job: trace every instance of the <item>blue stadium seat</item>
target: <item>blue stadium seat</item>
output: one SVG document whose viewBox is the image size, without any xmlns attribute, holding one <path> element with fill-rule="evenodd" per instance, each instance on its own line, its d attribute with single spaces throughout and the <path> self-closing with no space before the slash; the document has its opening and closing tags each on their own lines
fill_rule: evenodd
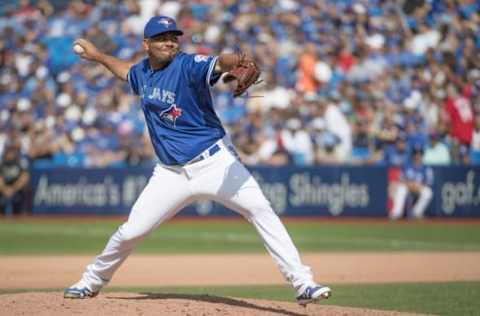
<svg viewBox="0 0 480 316">
<path fill-rule="evenodd" d="M 471 164 L 480 165 L 480 150 L 472 150 L 470 154 L 470 156 Z"/>
<path fill-rule="evenodd" d="M 355 160 L 361 160 L 366 159 L 370 156 L 370 152 L 368 148 L 366 147 L 354 147 L 352 150 L 352 158 Z"/>
</svg>

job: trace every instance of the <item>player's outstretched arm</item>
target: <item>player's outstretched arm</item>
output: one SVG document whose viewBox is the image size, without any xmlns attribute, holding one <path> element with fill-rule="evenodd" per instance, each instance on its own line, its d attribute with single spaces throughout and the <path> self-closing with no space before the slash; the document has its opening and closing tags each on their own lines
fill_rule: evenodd
<svg viewBox="0 0 480 316">
<path fill-rule="evenodd" d="M 129 70 L 134 64 L 133 62 L 127 62 L 102 52 L 91 42 L 85 39 L 78 39 L 74 41 L 73 47 L 76 53 L 82 58 L 90 61 L 97 62 L 103 65 L 114 74 L 114 75 L 123 80 L 126 81 Z"/>
<path fill-rule="evenodd" d="M 240 55 L 238 54 L 226 53 L 224 54 L 220 54 L 216 63 L 214 70 L 217 73 L 223 73 L 231 71 L 239 62 L 240 60 Z"/>
</svg>

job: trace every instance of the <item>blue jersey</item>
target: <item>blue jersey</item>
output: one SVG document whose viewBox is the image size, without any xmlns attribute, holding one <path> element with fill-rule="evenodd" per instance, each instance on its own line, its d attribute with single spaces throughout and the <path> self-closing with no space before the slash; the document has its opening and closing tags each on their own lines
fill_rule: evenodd
<svg viewBox="0 0 480 316">
<path fill-rule="evenodd" d="M 407 181 L 411 181 L 415 182 L 419 184 L 430 186 L 433 184 L 433 172 L 431 168 L 427 166 L 423 165 L 416 165 L 412 163 L 407 163 L 402 170 L 402 180 Z"/>
<path fill-rule="evenodd" d="M 218 117 L 214 111 L 210 88 L 219 79 L 219 74 L 213 74 L 217 56 L 192 55 L 179 52 L 169 65 L 160 70 L 152 70 L 147 58 L 131 67 L 127 77 L 130 86 L 134 93 L 141 97 L 141 104 L 152 143 L 159 160 L 166 165 L 182 165 L 188 162 L 210 147 L 225 135 L 225 131 Z"/>
<path fill-rule="evenodd" d="M 409 162 L 409 152 L 405 149 L 404 151 L 400 151 L 393 145 L 389 145 L 391 146 L 386 146 L 384 153 L 384 160 L 387 165 L 400 166 L 401 166 Z"/>
</svg>

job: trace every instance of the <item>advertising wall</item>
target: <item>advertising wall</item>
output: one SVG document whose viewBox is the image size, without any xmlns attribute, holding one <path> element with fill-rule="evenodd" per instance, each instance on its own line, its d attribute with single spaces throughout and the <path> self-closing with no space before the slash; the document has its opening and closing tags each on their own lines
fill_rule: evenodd
<svg viewBox="0 0 480 316">
<path fill-rule="evenodd" d="M 258 167 L 250 169 L 278 214 L 292 216 L 351 216 L 386 217 L 387 213 L 388 182 L 387 177 L 388 167 L 341 167 L 326 167 L 304 168 L 284 167 L 280 168 Z M 32 183 L 34 191 L 34 214 L 87 214 L 116 215 L 127 214 L 147 182 L 152 170 L 143 168 L 79 169 L 36 169 L 32 171 Z M 480 216 L 480 168 L 453 167 L 434 168 L 434 197 L 426 214 L 432 216 L 449 216 L 469 217 Z M 232 216 L 233 212 L 216 203 L 209 201 L 199 201 L 181 211 L 179 215 L 197 215 Z"/>
<path fill-rule="evenodd" d="M 473 217 L 480 217 L 480 167 L 439 167 L 434 169 L 434 174 L 435 178 L 434 185 L 434 197 L 429 209 L 430 214 L 437 216 Z"/>
<path fill-rule="evenodd" d="M 346 167 L 298 168 L 287 168 L 251 168 L 252 173 L 259 183 L 274 209 L 279 214 L 298 216 L 384 216 L 386 201 L 386 169 L 377 167 L 363 168 Z M 33 171 L 32 182 L 34 189 L 34 213 L 39 214 L 126 214 L 147 182 L 152 170 L 139 168 L 117 169 L 70 169 L 38 169 Z M 201 201 L 181 211 L 182 215 L 232 215 L 233 212 L 211 201 Z"/>
</svg>

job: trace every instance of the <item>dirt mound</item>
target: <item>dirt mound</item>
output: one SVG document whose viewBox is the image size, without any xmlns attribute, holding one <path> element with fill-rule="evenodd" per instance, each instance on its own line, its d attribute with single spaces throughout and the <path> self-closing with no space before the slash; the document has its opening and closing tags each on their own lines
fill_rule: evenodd
<svg viewBox="0 0 480 316">
<path fill-rule="evenodd" d="M 334 306 L 311 304 L 305 308 L 294 303 L 262 300 L 233 298 L 204 295 L 145 293 L 103 293 L 93 299 L 80 300 L 64 299 L 61 292 L 31 292 L 29 293 L 8 294 L 0 295 L 0 315 L 16 316 L 21 315 L 55 316 L 78 315 L 126 316 L 135 315 L 147 316 L 151 315 L 206 316 L 221 315 L 238 316 L 273 315 L 304 316 L 320 315 L 324 316 L 349 315 L 420 315 L 413 314 Z"/>
</svg>

